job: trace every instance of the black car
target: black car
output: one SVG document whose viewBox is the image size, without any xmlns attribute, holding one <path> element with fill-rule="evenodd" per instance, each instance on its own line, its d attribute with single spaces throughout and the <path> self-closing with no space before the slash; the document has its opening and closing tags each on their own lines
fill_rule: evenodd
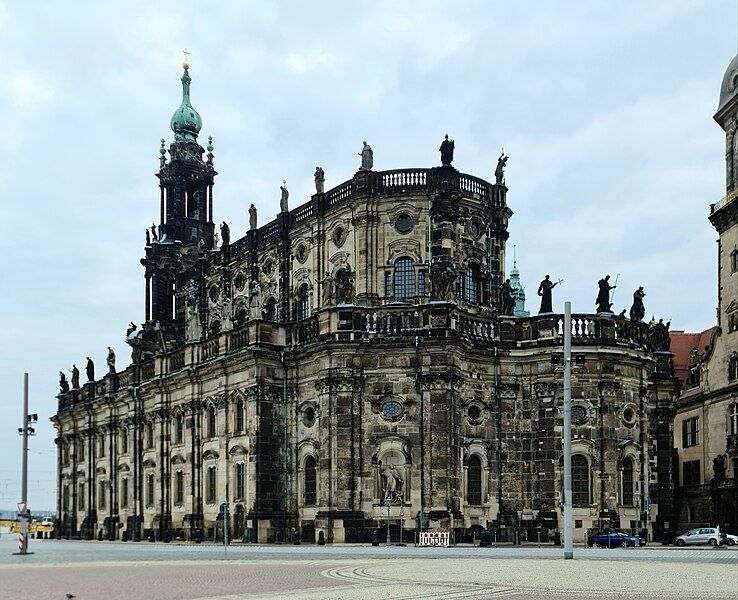
<svg viewBox="0 0 738 600">
<path fill-rule="evenodd" d="M 645 546 L 647 541 L 638 536 L 633 536 L 625 533 L 614 531 L 601 531 L 587 538 L 587 546 L 595 548 L 602 547 L 607 548 L 626 547 Z"/>
</svg>

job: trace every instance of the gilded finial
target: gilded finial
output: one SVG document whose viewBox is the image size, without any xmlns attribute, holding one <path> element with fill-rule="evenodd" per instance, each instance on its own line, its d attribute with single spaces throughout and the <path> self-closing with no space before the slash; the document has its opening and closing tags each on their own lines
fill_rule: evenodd
<svg viewBox="0 0 738 600">
<path fill-rule="evenodd" d="M 189 60 L 188 61 L 190 53 L 186 48 L 182 51 L 185 56 L 185 60 L 184 60 L 182 65 L 185 70 L 188 70 L 190 65 Z"/>
</svg>

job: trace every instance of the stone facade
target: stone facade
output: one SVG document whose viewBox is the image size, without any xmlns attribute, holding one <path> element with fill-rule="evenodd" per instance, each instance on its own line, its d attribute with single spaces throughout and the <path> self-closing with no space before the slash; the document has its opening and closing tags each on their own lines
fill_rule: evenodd
<svg viewBox="0 0 738 600">
<path fill-rule="evenodd" d="M 678 498 L 680 527 L 687 528 L 694 524 L 718 525 L 730 533 L 738 533 L 738 181 L 735 176 L 738 147 L 738 140 L 735 135 L 738 124 L 738 56 L 727 69 L 722 85 L 719 109 L 714 118 L 726 133 L 726 197 L 711 206 L 710 221 L 718 233 L 718 298 L 717 323 L 705 347 L 684 349 L 690 356 L 684 360 L 688 367 L 685 390 L 678 402 L 674 431 L 679 474 Z"/>
<path fill-rule="evenodd" d="M 58 432 L 59 535 L 114 538 L 218 537 L 222 531 L 221 503 L 229 503 L 229 536 L 259 542 L 290 540 L 345 542 L 369 540 L 388 524 L 410 541 L 418 527 L 455 531 L 457 540 L 491 528 L 517 528 L 521 536 L 552 538 L 561 526 L 563 315 L 502 317 L 498 314 L 508 232 L 507 187 L 461 173 L 452 166 L 384 171 L 360 170 L 349 180 L 311 199 L 231 243 L 228 229 L 221 229 L 223 244 L 217 247 L 213 217 L 213 147 L 198 145 L 199 124 L 174 123 L 175 141 L 160 155 L 160 224 L 145 249 L 145 323 L 127 334 L 133 357 L 129 367 L 59 394 L 59 410 L 53 420 Z M 590 529 L 605 526 L 645 530 L 652 536 L 666 536 L 673 525 L 672 430 L 673 405 L 679 391 L 669 352 L 649 349 L 649 325 L 608 314 L 574 314 L 573 328 L 574 482 L 576 537 L 581 541 Z M 189 103 L 189 74 L 183 79 Z"/>
</svg>

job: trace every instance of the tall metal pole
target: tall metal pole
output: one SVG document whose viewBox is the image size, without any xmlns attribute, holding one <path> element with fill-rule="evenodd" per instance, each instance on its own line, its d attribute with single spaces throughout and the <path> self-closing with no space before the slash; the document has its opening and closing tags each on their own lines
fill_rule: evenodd
<svg viewBox="0 0 738 600">
<path fill-rule="evenodd" d="M 23 384 L 23 397 L 22 458 L 21 506 L 20 526 L 21 528 L 21 538 L 19 541 L 19 554 L 26 554 L 28 546 L 27 489 L 28 446 L 29 421 L 28 408 L 28 373 L 24 373 Z"/>
<path fill-rule="evenodd" d="M 564 475 L 564 559 L 573 559 L 572 487 L 571 466 L 572 455 L 571 440 L 571 302 L 567 301 L 565 305 L 564 328 L 564 421 L 563 425 Z"/>
</svg>

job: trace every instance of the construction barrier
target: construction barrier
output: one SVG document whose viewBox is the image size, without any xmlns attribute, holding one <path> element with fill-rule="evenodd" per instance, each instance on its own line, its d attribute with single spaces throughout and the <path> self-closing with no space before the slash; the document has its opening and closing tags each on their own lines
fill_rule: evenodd
<svg viewBox="0 0 738 600">
<path fill-rule="evenodd" d="M 418 546 L 449 547 L 450 533 L 448 532 L 423 531 L 419 533 L 419 537 Z"/>
</svg>

